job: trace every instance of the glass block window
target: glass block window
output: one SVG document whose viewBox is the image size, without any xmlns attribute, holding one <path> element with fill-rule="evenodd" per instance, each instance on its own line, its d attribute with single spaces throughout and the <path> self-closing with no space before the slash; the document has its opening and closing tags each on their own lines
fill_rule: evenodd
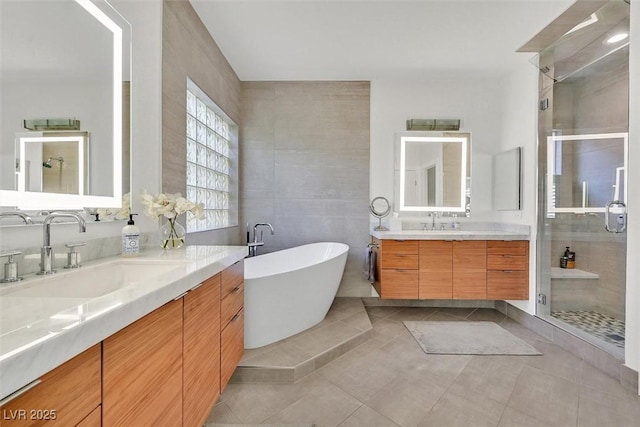
<svg viewBox="0 0 640 427">
<path fill-rule="evenodd" d="M 217 229 L 238 225 L 237 202 L 237 125 L 192 81 L 188 78 L 186 100 L 186 199 L 203 204 L 206 218 L 199 220 L 187 212 L 187 232 L 193 232 Z"/>
</svg>

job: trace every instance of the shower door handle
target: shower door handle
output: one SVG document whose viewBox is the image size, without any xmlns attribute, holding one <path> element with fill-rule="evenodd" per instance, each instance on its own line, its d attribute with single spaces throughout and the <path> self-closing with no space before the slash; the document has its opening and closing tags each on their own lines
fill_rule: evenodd
<svg viewBox="0 0 640 427">
<path fill-rule="evenodd" d="M 605 211 L 605 228 L 607 232 L 614 233 L 622 233 L 626 229 L 627 217 L 627 212 L 626 205 L 622 201 L 614 200 L 606 204 Z M 615 220 L 612 226 L 611 224 L 611 220 L 612 216 Z"/>
</svg>

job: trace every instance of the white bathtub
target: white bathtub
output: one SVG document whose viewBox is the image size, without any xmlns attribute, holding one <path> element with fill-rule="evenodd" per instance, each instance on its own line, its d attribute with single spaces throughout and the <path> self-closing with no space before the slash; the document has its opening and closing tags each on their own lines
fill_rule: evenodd
<svg viewBox="0 0 640 427">
<path fill-rule="evenodd" d="M 310 328 L 324 319 L 336 295 L 343 273 L 349 249 L 348 245 L 340 243 L 324 242 L 305 245 L 245 259 L 245 326 L 244 341 L 246 349 L 257 348 L 283 339 Z"/>
</svg>

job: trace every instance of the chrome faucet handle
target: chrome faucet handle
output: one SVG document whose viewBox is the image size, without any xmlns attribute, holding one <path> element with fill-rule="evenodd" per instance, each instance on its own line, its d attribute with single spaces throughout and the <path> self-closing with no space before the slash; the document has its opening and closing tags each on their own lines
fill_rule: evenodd
<svg viewBox="0 0 640 427">
<path fill-rule="evenodd" d="M 7 262 L 4 266 L 4 275 L 2 279 L 0 279 L 0 283 L 7 283 L 16 282 L 24 279 L 18 275 L 18 264 L 14 260 L 14 256 L 19 255 L 23 252 L 19 251 L 13 251 L 1 254 L 0 253 L 0 258 L 7 257 Z"/>
<path fill-rule="evenodd" d="M 76 247 L 85 246 L 87 242 L 80 242 L 82 243 L 68 244 L 64 245 L 70 250 L 67 254 L 67 264 L 63 267 L 66 269 L 72 269 L 81 267 L 80 263 L 80 254 L 74 250 Z"/>
</svg>

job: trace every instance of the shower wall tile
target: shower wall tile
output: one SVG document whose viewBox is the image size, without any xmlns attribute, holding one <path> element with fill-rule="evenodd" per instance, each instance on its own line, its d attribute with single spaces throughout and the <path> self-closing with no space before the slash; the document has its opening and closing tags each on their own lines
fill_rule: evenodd
<svg viewBox="0 0 640 427">
<path fill-rule="evenodd" d="M 350 250 L 341 288 L 341 292 L 354 296 L 369 296 L 371 287 L 361 276 L 365 248 L 369 240 L 368 224 L 369 178 L 370 86 L 368 82 L 243 82 L 240 137 L 240 171 L 241 215 L 243 223 L 270 222 L 275 227 L 276 235 L 264 234 L 265 246 L 258 249 L 260 254 L 319 241 L 335 241 L 348 243 Z"/>
</svg>

